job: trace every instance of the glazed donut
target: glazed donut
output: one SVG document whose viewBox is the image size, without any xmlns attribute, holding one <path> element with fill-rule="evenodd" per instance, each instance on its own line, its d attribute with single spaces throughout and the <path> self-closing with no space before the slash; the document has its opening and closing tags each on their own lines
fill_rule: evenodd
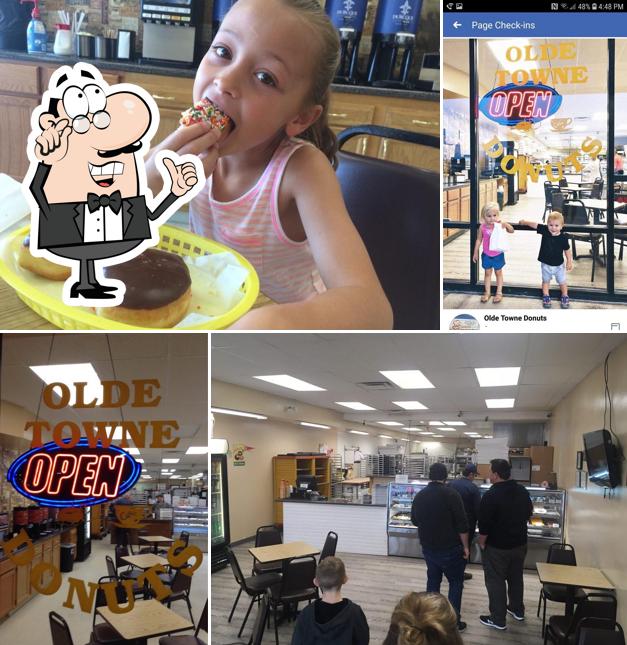
<svg viewBox="0 0 627 645">
<path fill-rule="evenodd" d="M 63 281 L 70 277 L 71 271 L 70 267 L 54 263 L 44 258 L 33 256 L 30 251 L 30 236 L 26 235 L 19 248 L 18 255 L 18 262 L 19 266 L 40 276 L 55 281 Z"/>
<path fill-rule="evenodd" d="M 136 326 L 155 328 L 171 328 L 186 316 L 191 299 L 191 279 L 188 267 L 180 256 L 166 251 L 150 248 L 137 257 L 125 263 L 104 267 L 105 277 L 121 280 L 127 286 L 122 304 L 114 307 L 98 307 L 95 312 L 103 317 Z"/>
</svg>

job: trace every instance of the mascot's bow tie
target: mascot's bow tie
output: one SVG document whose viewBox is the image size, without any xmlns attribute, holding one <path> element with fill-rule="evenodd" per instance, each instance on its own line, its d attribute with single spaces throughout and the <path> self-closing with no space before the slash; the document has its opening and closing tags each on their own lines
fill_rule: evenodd
<svg viewBox="0 0 627 645">
<path fill-rule="evenodd" d="M 90 212 L 94 212 L 101 207 L 109 207 L 117 214 L 121 208 L 122 200 L 120 191 L 118 190 L 109 195 L 99 195 L 92 193 L 88 193 L 87 198 L 87 202 Z"/>
</svg>

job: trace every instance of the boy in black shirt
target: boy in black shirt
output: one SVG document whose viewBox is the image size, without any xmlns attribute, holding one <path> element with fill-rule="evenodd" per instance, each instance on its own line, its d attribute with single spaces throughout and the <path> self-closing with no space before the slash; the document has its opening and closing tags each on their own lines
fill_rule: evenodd
<svg viewBox="0 0 627 645">
<path fill-rule="evenodd" d="M 365 616 L 360 606 L 341 596 L 341 588 L 348 580 L 343 562 L 338 557 L 328 556 L 319 563 L 316 572 L 316 577 L 313 582 L 322 591 L 322 597 L 309 604 L 300 612 L 290 645 L 316 645 L 320 644 L 345 645 L 369 645 L 369 627 Z"/>
<path fill-rule="evenodd" d="M 565 309 L 569 307 L 569 301 L 565 269 L 570 272 L 573 268 L 572 255 L 566 234 L 562 232 L 564 221 L 562 214 L 556 211 L 549 213 L 546 225 L 531 221 L 520 220 L 519 224 L 528 226 L 537 230 L 538 234 L 542 235 L 542 239 L 538 259 L 541 263 L 542 279 L 543 308 L 551 308 L 549 289 L 551 279 L 554 275 L 561 289 L 561 308 Z M 566 264 L 564 268 L 564 255 L 566 259 Z"/>
</svg>

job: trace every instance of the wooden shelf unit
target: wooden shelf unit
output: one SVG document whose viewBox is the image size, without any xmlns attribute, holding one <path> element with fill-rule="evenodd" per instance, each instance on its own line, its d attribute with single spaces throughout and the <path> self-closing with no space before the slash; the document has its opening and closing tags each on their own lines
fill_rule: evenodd
<svg viewBox="0 0 627 645">
<path fill-rule="evenodd" d="M 282 502 L 275 501 L 280 499 L 280 488 L 282 479 L 286 481 L 295 488 L 298 475 L 315 475 L 319 493 L 327 498 L 331 496 L 331 487 L 330 458 L 326 455 L 316 455 L 314 456 L 273 456 L 273 495 L 274 523 L 281 526 L 283 522 L 283 513 Z"/>
</svg>

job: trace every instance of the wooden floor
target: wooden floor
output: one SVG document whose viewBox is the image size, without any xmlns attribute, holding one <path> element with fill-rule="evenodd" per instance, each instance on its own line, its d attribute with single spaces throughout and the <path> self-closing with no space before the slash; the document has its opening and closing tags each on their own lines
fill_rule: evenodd
<svg viewBox="0 0 627 645">
<path fill-rule="evenodd" d="M 426 587 L 426 568 L 423 560 L 406 558 L 344 554 L 338 551 L 337 555 L 344 561 L 349 579 L 343 590 L 344 595 L 360 605 L 364 611 L 370 627 L 371 644 L 379 645 L 386 635 L 392 610 L 402 596 L 411 591 L 424 591 Z M 542 621 L 535 616 L 540 586 L 537 575 L 534 571 L 525 571 L 525 598 L 527 617 L 524 622 L 518 622 L 510 618 L 507 631 L 499 631 L 483 626 L 478 620 L 478 615 L 488 613 L 487 594 L 485 589 L 482 568 L 478 565 L 470 565 L 467 569 L 474 574 L 473 579 L 465 582 L 462 604 L 462 619 L 469 625 L 463 635 L 464 643 L 468 645 L 533 645 L 543 643 L 540 634 Z M 211 575 L 211 645 L 223 645 L 239 641 L 248 642 L 254 620 L 254 608 L 241 638 L 236 636 L 250 602 L 242 595 L 230 625 L 227 619 L 238 589 L 230 567 Z M 235 552 L 244 573 L 249 574 L 252 568 L 252 559 L 248 552 L 250 543 L 235 547 Z M 286 645 L 290 643 L 294 623 L 287 623 L 279 626 L 280 644 Z M 547 615 L 563 613 L 563 605 L 548 603 Z M 273 627 L 264 637 L 264 643 L 270 644 L 274 643 Z M 444 581 L 442 591 L 447 593 L 447 585 Z"/>
<path fill-rule="evenodd" d="M 505 286 L 510 285 L 537 287 L 540 293 L 541 281 L 540 264 L 537 259 L 541 238 L 533 231 L 517 231 L 508 237 L 511 249 L 505 253 L 504 281 Z M 443 278 L 469 281 L 470 232 L 466 231 L 443 247 Z M 596 264 L 594 282 L 590 281 L 592 265 L 589 255 L 590 245 L 584 242 L 576 242 L 576 248 L 579 259 L 575 260 L 573 270 L 567 273 L 567 282 L 569 286 L 590 289 L 606 289 L 606 269 Z M 543 187 L 530 184 L 530 191 L 525 195 L 521 195 L 518 204 L 504 208 L 501 214 L 503 220 L 517 224 L 521 218 L 541 222 L 544 203 Z M 615 288 L 622 291 L 627 290 L 627 257 L 622 261 L 615 260 Z M 505 300 L 499 306 L 503 308 L 523 308 L 522 304 L 515 299 L 511 302 Z M 483 283 L 483 270 L 479 264 L 480 283 Z M 615 253 L 618 258 L 619 247 L 615 246 Z M 583 308 L 601 308 L 597 305 Z M 557 289 L 555 280 L 551 287 Z M 451 308 L 445 301 L 444 308 Z M 495 281 L 493 276 L 493 292 L 495 288 Z"/>
</svg>

